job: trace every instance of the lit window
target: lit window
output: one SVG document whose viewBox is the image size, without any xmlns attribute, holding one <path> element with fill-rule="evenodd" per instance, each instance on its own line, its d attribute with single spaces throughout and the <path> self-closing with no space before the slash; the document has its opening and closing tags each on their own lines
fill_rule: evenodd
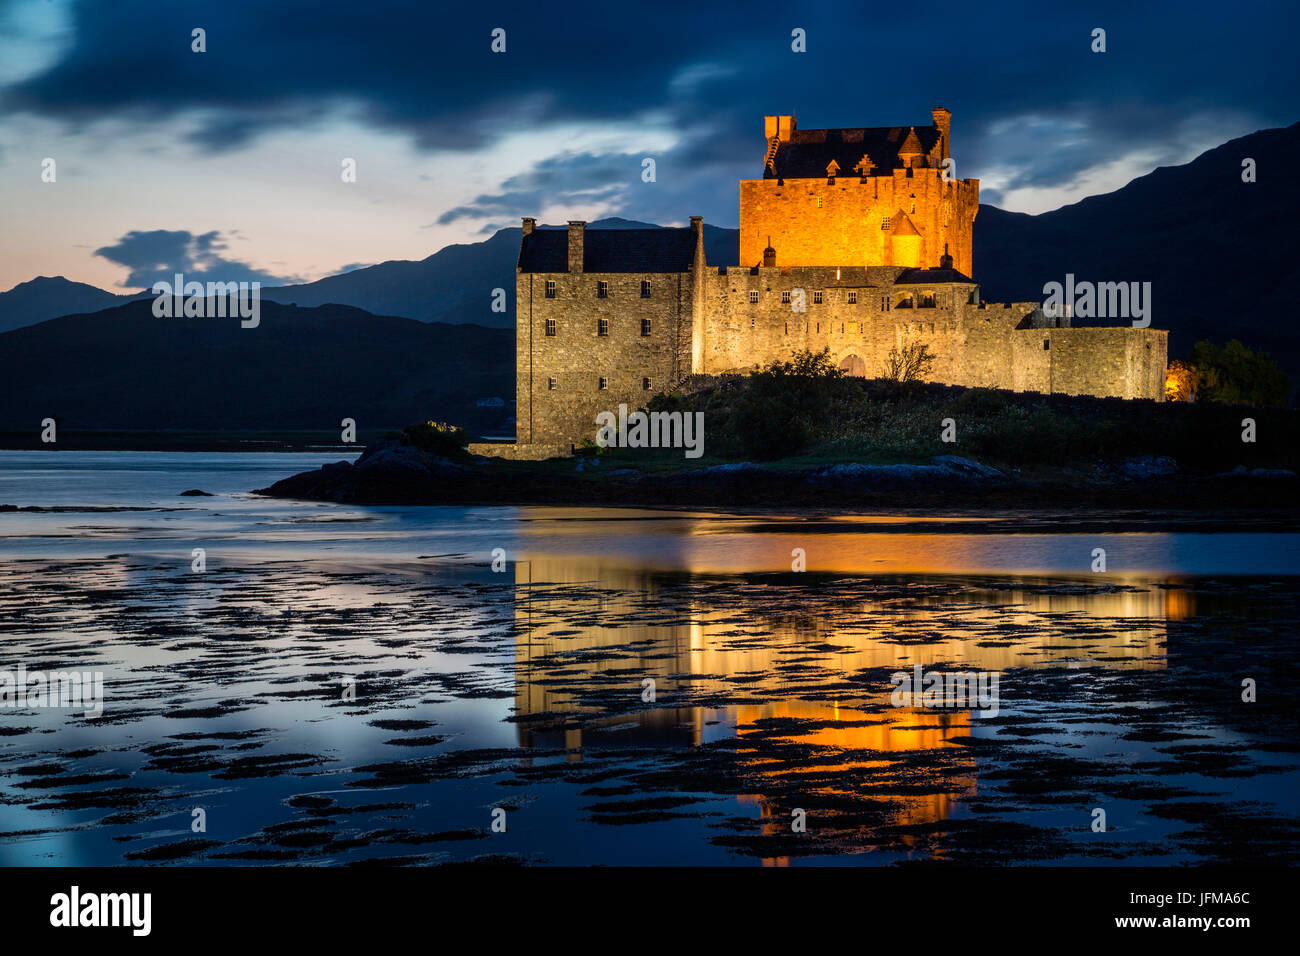
<svg viewBox="0 0 1300 956">
<path fill-rule="evenodd" d="M 546 336 L 556 336 L 556 320 L 553 318 L 547 318 L 545 326 L 545 332 Z"/>
<path fill-rule="evenodd" d="M 555 280 L 546 280 L 545 287 L 545 298 L 555 298 Z"/>
<path fill-rule="evenodd" d="M 849 291 L 847 294 L 847 300 L 849 304 L 857 304 L 858 299 L 856 291 Z"/>
<path fill-rule="evenodd" d="M 814 304 L 821 304 L 823 301 L 823 292 L 820 290 L 815 290 L 813 294 L 813 298 Z"/>
<path fill-rule="evenodd" d="M 752 305 L 758 303 L 759 299 L 759 291 L 749 291 L 749 301 Z"/>
<path fill-rule="evenodd" d="M 822 197 L 818 196 L 816 198 L 816 208 L 823 208 L 823 202 Z"/>
<path fill-rule="evenodd" d="M 557 379 L 554 377 L 548 377 L 548 390 L 555 390 L 557 387 Z"/>
<path fill-rule="evenodd" d="M 608 388 L 608 379 L 605 377 L 599 377 L 598 381 L 598 385 L 599 389 L 604 390 Z"/>
<path fill-rule="evenodd" d="M 641 298 L 651 298 L 651 283 L 649 279 L 644 279 L 641 283 Z"/>
<path fill-rule="evenodd" d="M 598 321 L 598 336 L 608 336 L 609 332 L 609 324 L 607 319 L 601 318 Z"/>
<path fill-rule="evenodd" d="M 651 335 L 651 320 L 647 318 L 643 318 L 641 321 L 641 336 L 646 337 Z"/>
<path fill-rule="evenodd" d="M 597 298 L 607 298 L 608 294 L 608 285 L 606 281 L 601 280 L 597 282 Z"/>
<path fill-rule="evenodd" d="M 882 218 L 881 225 L 881 230 L 889 230 L 891 227 L 891 217 L 887 216 Z"/>
</svg>

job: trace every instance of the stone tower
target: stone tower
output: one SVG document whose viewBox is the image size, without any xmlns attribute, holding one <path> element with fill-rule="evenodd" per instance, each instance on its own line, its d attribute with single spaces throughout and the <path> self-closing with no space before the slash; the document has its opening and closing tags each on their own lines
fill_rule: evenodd
<svg viewBox="0 0 1300 956">
<path fill-rule="evenodd" d="M 766 151 L 762 179 L 740 181 L 740 265 L 750 267 L 763 264 L 765 247 L 773 248 L 783 266 L 835 266 L 938 268 L 946 248 L 952 256 L 952 267 L 966 275 L 973 275 L 973 221 L 978 209 L 978 180 L 958 180 L 950 160 L 950 112 L 942 107 L 932 110 L 932 125 L 843 129 L 799 130 L 794 116 L 765 116 Z"/>
</svg>

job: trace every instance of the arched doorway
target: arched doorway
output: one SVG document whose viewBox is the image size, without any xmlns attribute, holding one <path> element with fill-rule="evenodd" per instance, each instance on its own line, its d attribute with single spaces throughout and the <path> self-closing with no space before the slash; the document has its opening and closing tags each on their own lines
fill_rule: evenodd
<svg viewBox="0 0 1300 956">
<path fill-rule="evenodd" d="M 857 377 L 866 377 L 866 365 L 864 360 L 855 354 L 850 354 L 843 359 L 839 364 L 840 369 L 845 375 Z"/>
</svg>

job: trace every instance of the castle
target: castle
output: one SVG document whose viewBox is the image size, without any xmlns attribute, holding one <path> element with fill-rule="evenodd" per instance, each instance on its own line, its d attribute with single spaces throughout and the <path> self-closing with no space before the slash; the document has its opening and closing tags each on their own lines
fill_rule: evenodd
<svg viewBox="0 0 1300 956">
<path fill-rule="evenodd" d="M 985 304 L 972 277 L 973 222 L 978 210 L 979 180 L 957 180 L 950 171 L 950 111 L 935 108 L 930 126 L 799 130 L 794 116 L 765 117 L 766 150 L 762 178 L 740 181 L 740 267 L 708 265 L 701 217 L 691 217 L 689 228 L 586 230 L 584 221 L 570 221 L 567 229 L 538 228 L 534 219 L 525 218 L 516 275 L 517 432 L 515 445 L 475 445 L 474 452 L 517 458 L 541 458 L 569 454 L 576 443 L 595 437 L 595 416 L 625 403 L 633 409 L 692 374 L 743 372 L 804 350 L 828 350 L 847 375 L 884 377 L 891 351 L 924 342 L 935 360 L 924 377 L 942 383 L 1016 390 L 1163 400 L 1168 332 L 1134 327 L 1071 327 L 1069 317 L 1046 315 L 1038 302 Z"/>
</svg>

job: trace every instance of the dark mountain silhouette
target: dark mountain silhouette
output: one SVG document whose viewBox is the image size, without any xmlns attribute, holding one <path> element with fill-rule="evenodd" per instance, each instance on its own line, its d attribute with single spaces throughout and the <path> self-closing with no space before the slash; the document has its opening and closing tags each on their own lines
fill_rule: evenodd
<svg viewBox="0 0 1300 956">
<path fill-rule="evenodd" d="M 348 416 L 362 429 L 396 427 L 438 416 L 477 430 L 501 430 L 513 412 L 513 332 L 470 325 L 452 325 L 376 315 L 342 305 L 302 308 L 262 302 L 259 327 L 244 329 L 237 318 L 155 318 L 149 299 L 90 314 L 70 315 L 0 335 L 5 372 L 0 378 L 0 429 L 38 429 L 42 418 L 55 417 L 63 428 L 176 429 L 334 429 Z M 504 398 L 505 407 L 479 408 L 479 398 Z"/>
<path fill-rule="evenodd" d="M 483 242 L 450 245 L 421 261 L 395 260 L 298 285 L 261 288 L 263 300 L 302 306 L 345 304 L 376 314 L 450 323 L 472 323 L 487 327 L 514 328 L 514 278 L 521 237 L 520 227 L 502 229 Z M 0 332 L 31 325 L 51 318 L 113 307 L 148 293 L 119 295 L 63 278 L 40 277 L 0 294 Z M 738 254 L 738 230 L 705 225 L 706 255 L 713 264 L 735 264 Z M 660 228 L 653 224 L 615 218 L 591 222 L 590 228 Z M 507 312 L 492 312 L 493 289 L 505 288 Z"/>
<path fill-rule="evenodd" d="M 1161 167 L 1115 191 L 1032 217 L 982 205 L 974 223 L 974 267 L 983 298 L 990 301 L 1039 300 L 1046 281 L 1064 282 L 1066 273 L 1074 273 L 1076 280 L 1152 282 L 1152 326 L 1170 330 L 1170 357 L 1187 354 L 1196 341 L 1207 338 L 1220 342 L 1235 338 L 1268 351 L 1294 374 L 1300 367 L 1300 336 L 1289 314 L 1289 289 L 1296 288 L 1297 264 L 1284 233 L 1300 218 L 1300 191 L 1290 179 L 1290 165 L 1300 146 L 1300 123 L 1285 128 L 1260 131 L 1216 147 L 1183 166 Z M 1242 160 L 1256 160 L 1257 182 L 1242 182 Z"/>
<path fill-rule="evenodd" d="M 0 295 L 0 332 L 31 325 L 60 316 L 106 309 L 130 300 L 132 296 L 120 296 L 87 284 L 71 281 L 63 277 L 48 277 L 42 276 L 19 284 Z"/>
<path fill-rule="evenodd" d="M 490 327 L 513 328 L 515 269 L 521 241 L 520 227 L 501 229 L 481 243 L 450 245 L 421 261 L 392 261 L 301 285 L 262 289 L 263 298 L 278 302 L 305 305 L 344 303 L 379 314 L 453 323 L 471 322 Z M 713 264 L 735 264 L 738 255 L 739 231 L 705 225 L 706 257 Z M 617 218 L 590 222 L 588 229 L 660 228 L 652 224 Z M 506 312 L 492 312 L 493 289 L 506 289 Z M 544 225 L 538 228 L 568 228 Z"/>
</svg>

